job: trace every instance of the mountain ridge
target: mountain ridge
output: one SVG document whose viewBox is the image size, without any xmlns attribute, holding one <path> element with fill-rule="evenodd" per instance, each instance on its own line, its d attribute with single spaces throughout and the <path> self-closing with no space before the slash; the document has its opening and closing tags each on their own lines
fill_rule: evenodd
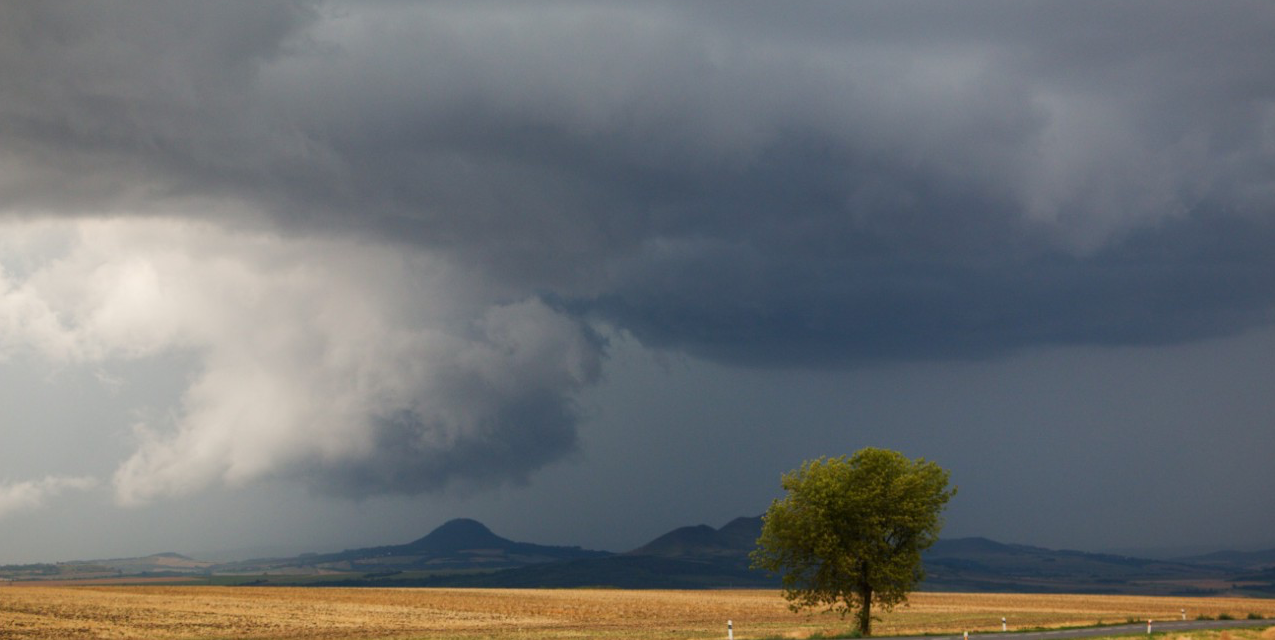
<svg viewBox="0 0 1275 640">
<path fill-rule="evenodd" d="M 746 557 L 753 547 L 760 534 L 762 523 L 761 516 L 737 518 L 718 528 L 703 524 L 676 528 L 625 554 L 632 556 L 657 556 L 675 558 L 700 557 Z"/>
<path fill-rule="evenodd" d="M 139 558 L 0 567 L 0 579 L 110 579 L 133 575 L 206 577 L 208 581 L 242 578 L 243 583 L 348 586 L 554 587 L 683 588 L 778 587 L 778 578 L 750 569 L 749 554 L 761 532 L 762 517 L 738 517 L 717 528 L 703 524 L 675 528 L 629 551 L 620 553 L 518 542 L 498 535 L 481 522 L 465 518 L 449 520 L 422 537 L 403 544 L 349 549 L 339 552 L 219 563 L 203 562 L 170 551 Z M 965 591 L 1113 593 L 1156 595 L 1275 595 L 1275 550 L 1251 552 L 1221 551 L 1187 558 L 1167 560 L 1002 543 L 983 537 L 940 539 L 922 555 L 927 576 L 920 589 L 934 591 Z"/>
</svg>

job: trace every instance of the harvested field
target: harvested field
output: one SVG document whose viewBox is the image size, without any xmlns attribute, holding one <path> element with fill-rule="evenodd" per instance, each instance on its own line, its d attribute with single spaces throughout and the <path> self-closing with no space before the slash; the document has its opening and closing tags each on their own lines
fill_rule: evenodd
<svg viewBox="0 0 1275 640">
<path fill-rule="evenodd" d="M 182 576 L 160 577 L 127 576 L 122 577 L 71 579 L 55 579 L 24 582 L 20 583 L 26 586 L 36 587 L 45 586 L 59 587 L 74 586 L 112 586 L 178 584 L 188 585 L 192 583 L 191 578 Z"/>
<path fill-rule="evenodd" d="M 439 638 L 443 639 L 504 638 L 523 640 L 583 638 L 622 639 L 722 638 L 728 618 L 734 621 L 736 638 L 784 637 L 803 638 L 818 632 L 844 631 L 849 625 L 830 614 L 793 614 L 775 591 L 700 591 L 352 589 L 144 586 L 102 587 L 26 586 L 0 586 L 0 638 L 15 640 L 64 638 L 171 639 L 241 638 L 299 638 Z M 1001 616 L 1007 616 L 1012 628 L 1125 622 L 1130 619 L 1178 619 L 1183 607 L 1191 618 L 1200 615 L 1245 617 L 1249 612 L 1275 617 L 1275 600 L 1101 596 L 1061 596 L 917 593 L 909 605 L 884 616 L 874 631 L 882 635 L 894 634 L 999 630 Z"/>
</svg>

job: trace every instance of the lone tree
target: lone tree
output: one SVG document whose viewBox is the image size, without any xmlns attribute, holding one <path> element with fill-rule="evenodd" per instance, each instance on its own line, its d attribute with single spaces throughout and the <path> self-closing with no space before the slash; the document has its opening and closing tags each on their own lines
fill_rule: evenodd
<svg viewBox="0 0 1275 640">
<path fill-rule="evenodd" d="M 773 501 L 764 518 L 762 533 L 751 556 L 754 567 L 782 574 L 783 593 L 793 611 L 824 606 L 844 617 L 854 611 L 857 631 L 864 636 L 871 635 L 871 608 L 874 601 L 888 611 L 901 602 L 923 577 L 920 553 L 936 541 L 942 524 L 939 514 L 957 489 L 948 487 L 949 472 L 923 459 L 911 460 L 894 451 L 866 447 L 850 457 L 822 458 L 808 462 L 781 477 L 787 497 Z"/>
</svg>

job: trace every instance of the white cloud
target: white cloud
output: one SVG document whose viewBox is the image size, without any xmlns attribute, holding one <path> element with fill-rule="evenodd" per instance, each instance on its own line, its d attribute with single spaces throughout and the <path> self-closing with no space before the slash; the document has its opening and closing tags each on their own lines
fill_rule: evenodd
<svg viewBox="0 0 1275 640">
<path fill-rule="evenodd" d="M 596 379 L 601 352 L 585 328 L 535 299 L 503 300 L 490 288 L 424 253 L 345 240 L 228 231 L 210 224 L 156 219 L 81 220 L 67 222 L 7 223 L 3 258 L 26 263 L 25 273 L 0 273 L 0 355 L 26 349 L 63 365 L 95 367 L 110 360 L 144 358 L 181 350 L 198 363 L 170 423 L 136 425 L 137 449 L 114 473 L 115 498 L 124 505 L 193 492 L 214 484 L 239 486 L 268 477 L 300 478 L 326 491 L 356 495 L 437 489 L 459 480 L 492 483 L 519 479 L 574 447 L 573 392 Z M 56 255 L 33 255 L 49 246 L 50 226 L 63 235 Z"/>
<path fill-rule="evenodd" d="M 41 480 L 28 481 L 5 484 L 0 484 L 0 519 L 19 510 L 35 509 L 44 506 L 47 500 L 69 490 L 84 491 L 97 486 L 98 480 L 88 477 L 48 476 Z"/>
</svg>

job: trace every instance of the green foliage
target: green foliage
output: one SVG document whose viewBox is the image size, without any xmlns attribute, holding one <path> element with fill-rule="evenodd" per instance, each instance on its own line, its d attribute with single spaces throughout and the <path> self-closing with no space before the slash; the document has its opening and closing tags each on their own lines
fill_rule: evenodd
<svg viewBox="0 0 1275 640">
<path fill-rule="evenodd" d="M 40 563 L 42 564 L 6 565 L 0 566 L 0 577 L 18 579 L 36 576 L 54 576 L 59 575 L 60 571 L 58 565 Z"/>
<path fill-rule="evenodd" d="M 1254 612 L 1249 612 L 1246 619 L 1251 620 L 1263 620 L 1264 618 L 1262 615 Z"/>
<path fill-rule="evenodd" d="M 1219 620 L 1235 620 L 1234 616 L 1228 613 L 1220 613 L 1217 618 Z"/>
<path fill-rule="evenodd" d="M 754 567 L 781 574 L 784 596 L 793 610 L 822 606 L 844 615 L 855 613 L 857 632 L 867 637 L 871 632 L 871 608 L 874 602 L 888 611 L 903 600 L 923 577 L 920 553 L 936 541 L 941 527 L 940 512 L 957 490 L 948 487 L 949 472 L 924 459 L 910 460 L 897 452 L 867 447 L 850 457 L 825 458 L 809 461 L 781 478 L 787 497 L 773 502 L 766 514 L 758 547 L 751 555 Z"/>
</svg>

